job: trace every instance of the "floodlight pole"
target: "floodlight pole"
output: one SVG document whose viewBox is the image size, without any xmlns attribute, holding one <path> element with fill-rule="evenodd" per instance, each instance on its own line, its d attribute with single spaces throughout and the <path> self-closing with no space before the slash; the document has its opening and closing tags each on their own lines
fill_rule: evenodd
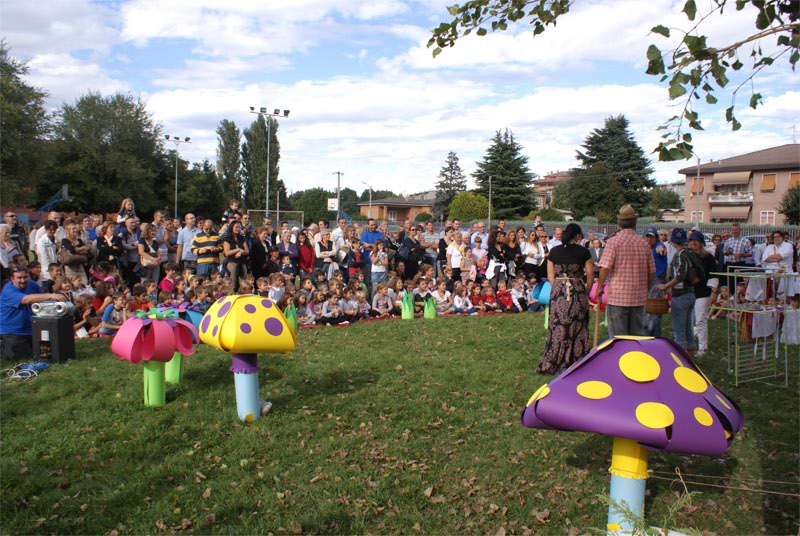
<svg viewBox="0 0 800 536">
<path fill-rule="evenodd" d="M 175 144 L 176 145 L 175 156 L 175 187 L 174 210 L 174 217 L 178 219 L 178 161 L 179 145 L 182 143 L 191 143 L 190 138 L 186 137 L 182 140 L 177 136 L 165 135 L 165 139 Z"/>
<path fill-rule="evenodd" d="M 254 107 L 250 106 L 250 112 L 260 115 L 265 119 L 266 123 L 267 148 L 266 161 L 266 183 L 265 206 L 265 216 L 269 218 L 269 206 L 270 184 L 270 164 L 271 118 L 281 116 L 280 109 L 275 109 L 273 113 L 268 113 L 266 107 L 261 107 L 257 113 Z M 283 116 L 281 117 L 288 118 L 290 110 L 283 110 Z"/>
<path fill-rule="evenodd" d="M 331 174 L 337 175 L 337 221 L 338 221 L 340 210 L 341 212 L 340 199 L 340 191 L 341 189 L 340 184 L 341 176 L 345 174 L 344 173 L 337 171 L 338 172 L 334 172 Z"/>
</svg>

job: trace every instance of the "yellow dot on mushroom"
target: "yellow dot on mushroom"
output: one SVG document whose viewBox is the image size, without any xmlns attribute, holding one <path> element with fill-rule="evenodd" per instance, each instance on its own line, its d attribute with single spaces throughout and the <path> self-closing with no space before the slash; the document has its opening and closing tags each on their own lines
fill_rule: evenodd
<svg viewBox="0 0 800 536">
<path fill-rule="evenodd" d="M 706 391 L 708 385 L 701 375 L 696 372 L 692 369 L 687 367 L 679 367 L 674 370 L 673 374 L 676 381 L 679 385 L 688 391 L 695 393 L 702 393 Z"/>
<path fill-rule="evenodd" d="M 684 365 L 683 363 L 677 355 L 671 352 L 670 354 L 673 359 L 677 364 L 678 366 L 683 367 Z"/>
<path fill-rule="evenodd" d="M 638 421 L 643 425 L 649 428 L 656 429 L 665 428 L 673 424 L 674 420 L 674 415 L 671 409 L 667 406 L 663 404 L 654 402 L 646 402 L 639 405 L 636 409 L 635 414 Z"/>
<path fill-rule="evenodd" d="M 609 346 L 614 342 L 614 339 L 610 339 L 600 344 L 597 348 L 598 351 L 604 349 Z"/>
<path fill-rule="evenodd" d="M 615 339 L 632 340 L 653 340 L 654 338 L 655 337 L 649 336 L 636 336 L 624 335 L 614 336 Z"/>
<path fill-rule="evenodd" d="M 587 381 L 580 384 L 575 388 L 578 394 L 585 398 L 590 399 L 597 400 L 606 398 L 611 395 L 612 389 L 610 385 L 601 381 Z"/>
<path fill-rule="evenodd" d="M 706 410 L 697 406 L 693 411 L 695 419 L 702 425 L 707 427 L 713 425 L 713 419 L 710 413 Z"/>
<path fill-rule="evenodd" d="M 726 429 L 725 431 L 724 429 L 726 439 L 730 439 L 732 436 L 731 432 L 730 431 Z"/>
<path fill-rule="evenodd" d="M 549 394 L 550 390 L 547 384 L 543 384 L 545 385 L 540 386 L 531 397 L 527 403 L 526 407 L 533 403 L 535 400 L 543 398 Z"/>
<path fill-rule="evenodd" d="M 646 353 L 638 351 L 632 351 L 622 355 L 619 360 L 619 368 L 624 375 L 631 380 L 638 382 L 645 382 L 655 380 L 660 375 L 660 367 L 656 359 Z"/>
<path fill-rule="evenodd" d="M 727 409 L 730 410 L 732 409 L 726 402 L 723 398 L 716 394 L 715 395 L 715 396 L 720 403 Z"/>
</svg>

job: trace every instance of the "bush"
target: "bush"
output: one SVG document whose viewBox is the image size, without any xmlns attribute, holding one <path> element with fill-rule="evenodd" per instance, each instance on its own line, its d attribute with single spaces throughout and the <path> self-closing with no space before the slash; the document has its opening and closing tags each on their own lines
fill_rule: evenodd
<svg viewBox="0 0 800 536">
<path fill-rule="evenodd" d="M 458 194 L 451 203 L 449 209 L 449 219 L 458 219 L 462 221 L 475 221 L 486 217 L 488 212 L 488 201 L 485 197 L 466 191 Z"/>
<path fill-rule="evenodd" d="M 432 219 L 433 218 L 432 214 L 431 214 L 427 212 L 421 212 L 415 217 L 414 221 L 417 222 L 426 222 Z"/>
<path fill-rule="evenodd" d="M 556 209 L 551 207 L 547 207 L 542 209 L 535 211 L 530 212 L 528 216 L 523 220 L 530 221 L 534 220 L 537 215 L 541 215 L 542 221 L 555 222 L 562 222 L 567 221 L 563 214 Z"/>
</svg>

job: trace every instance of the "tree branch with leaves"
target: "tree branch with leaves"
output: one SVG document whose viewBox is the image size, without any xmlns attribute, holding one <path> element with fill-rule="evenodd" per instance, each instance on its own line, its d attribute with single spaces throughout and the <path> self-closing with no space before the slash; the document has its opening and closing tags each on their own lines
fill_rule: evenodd
<svg viewBox="0 0 800 536">
<path fill-rule="evenodd" d="M 764 69 L 771 66 L 781 57 L 787 57 L 793 71 L 800 57 L 800 0 L 710 0 L 709 12 L 698 15 L 696 0 L 686 0 L 682 11 L 690 21 L 697 21 L 688 31 L 657 25 L 650 32 L 669 38 L 675 31 L 683 35 L 675 49 L 663 51 L 656 45 L 650 45 L 646 52 L 648 63 L 647 74 L 661 77 L 661 82 L 668 82 L 669 100 L 681 99 L 681 112 L 665 121 L 658 129 L 667 130 L 655 151 L 662 161 L 689 159 L 693 153 L 691 130 L 703 130 L 698 112 L 692 104 L 704 94 L 706 103 L 713 106 L 719 101 L 714 94 L 728 85 L 730 71 L 738 71 L 746 67 L 739 56 L 749 50 L 751 74 L 731 93 L 731 102 L 725 111 L 726 120 L 734 131 L 742 127 L 735 116 L 736 98 L 740 90 L 749 85 L 751 89 L 749 107 L 755 108 L 762 103 L 762 95 L 754 90 L 753 79 Z M 505 31 L 510 23 L 526 21 L 533 26 L 533 36 L 541 34 L 550 26 L 556 26 L 557 20 L 568 13 L 573 4 L 572 0 L 471 0 L 447 8 L 453 19 L 435 28 L 427 44 L 436 58 L 445 48 L 454 47 L 458 40 L 474 32 L 481 37 L 490 32 Z M 701 25 L 711 17 L 723 16 L 726 8 L 732 6 L 738 12 L 749 6 L 756 8 L 755 27 L 757 31 L 746 37 L 721 46 L 711 46 L 709 36 L 700 33 Z M 775 50 L 764 51 L 762 41 L 775 36 Z"/>
</svg>

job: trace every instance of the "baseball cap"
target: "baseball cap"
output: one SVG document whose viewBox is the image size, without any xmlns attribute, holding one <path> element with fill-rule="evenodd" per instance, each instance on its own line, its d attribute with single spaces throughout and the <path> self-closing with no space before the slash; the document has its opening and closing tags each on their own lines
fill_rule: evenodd
<svg viewBox="0 0 800 536">
<path fill-rule="evenodd" d="M 657 229 L 653 226 L 649 226 L 645 228 L 644 236 L 648 236 L 651 235 L 657 238 L 658 234 L 658 233 Z"/>
<path fill-rule="evenodd" d="M 705 236 L 702 232 L 697 230 L 693 230 L 689 235 L 688 239 L 697 241 L 704 245 L 705 245 Z"/>
<path fill-rule="evenodd" d="M 681 228 L 676 228 L 672 230 L 670 242 L 677 244 L 684 244 L 688 241 L 686 230 Z"/>
</svg>

